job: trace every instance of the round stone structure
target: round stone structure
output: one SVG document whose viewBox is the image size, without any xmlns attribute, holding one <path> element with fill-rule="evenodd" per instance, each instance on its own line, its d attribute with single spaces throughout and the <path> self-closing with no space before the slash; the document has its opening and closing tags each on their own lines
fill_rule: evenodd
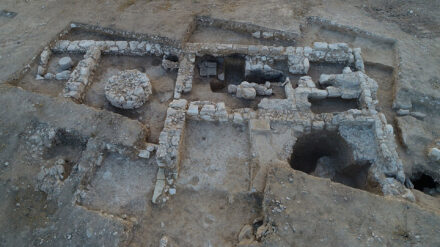
<svg viewBox="0 0 440 247">
<path fill-rule="evenodd" d="M 109 78 L 105 87 L 105 95 L 107 99 L 113 106 L 124 109 L 133 109 L 141 107 L 148 99 L 152 92 L 152 87 L 149 79 L 147 75 L 137 70 L 124 70 L 126 71 L 121 71 L 116 75 Z"/>
</svg>

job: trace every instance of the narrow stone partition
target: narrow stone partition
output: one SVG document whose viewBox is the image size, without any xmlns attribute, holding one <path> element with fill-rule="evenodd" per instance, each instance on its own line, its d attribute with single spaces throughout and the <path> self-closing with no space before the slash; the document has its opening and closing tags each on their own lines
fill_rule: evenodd
<svg viewBox="0 0 440 247">
<path fill-rule="evenodd" d="M 195 59 L 195 55 L 193 54 L 184 54 L 182 60 L 180 63 L 178 71 L 178 75 L 176 81 L 174 96 L 175 100 L 180 98 L 182 93 L 188 93 L 190 92 L 192 88 L 192 84 Z"/>
<path fill-rule="evenodd" d="M 159 203 L 158 198 L 163 194 L 162 202 L 166 202 L 169 198 L 162 193 L 167 192 L 172 196 L 175 192 L 175 180 L 177 179 L 179 170 L 181 145 L 184 133 L 186 115 L 187 101 L 183 99 L 179 100 L 175 100 L 170 103 L 167 113 L 164 128 L 159 137 L 159 145 L 156 154 L 156 160 L 159 167 L 155 188 L 152 200 L 153 203 Z"/>
<path fill-rule="evenodd" d="M 98 63 L 101 56 L 101 49 L 96 46 L 92 46 L 88 48 L 83 60 L 81 60 L 71 74 L 64 90 L 64 97 L 69 97 L 74 99 L 80 102 L 82 101 L 87 87 L 90 81 L 89 79 L 96 67 Z"/>
</svg>

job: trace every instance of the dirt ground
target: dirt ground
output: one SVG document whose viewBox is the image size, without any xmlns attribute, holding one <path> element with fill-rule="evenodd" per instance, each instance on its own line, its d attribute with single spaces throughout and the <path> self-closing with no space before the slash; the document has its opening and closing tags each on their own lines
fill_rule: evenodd
<svg viewBox="0 0 440 247">
<path fill-rule="evenodd" d="M 440 1 L 410 0 L 325 1 L 275 0 L 264 1 L 202 0 L 167 1 L 145 0 L 65 0 L 2 0 L 0 6 L 0 246 L 239 246 L 302 246 L 440 246 L 440 164 L 428 157 L 428 150 L 440 141 Z M 378 82 L 379 109 L 394 128 L 398 154 L 403 163 L 405 174 L 415 185 L 413 202 L 371 193 L 293 170 L 285 160 L 274 160 L 274 153 L 260 159 L 271 163 L 258 191 L 252 183 L 255 156 L 251 149 L 252 135 L 250 128 L 230 123 L 215 123 L 187 120 L 184 132 L 182 157 L 175 195 L 164 204 L 151 203 L 158 170 L 155 156 L 144 158 L 137 156 L 147 143 L 158 144 L 165 120 L 168 104 L 172 101 L 177 73 L 164 70 L 160 65 L 161 57 L 103 56 L 92 79 L 93 83 L 81 105 L 61 96 L 66 81 L 35 79 L 38 58 L 43 48 L 72 22 L 82 23 L 131 32 L 159 35 L 181 42 L 209 42 L 242 44 L 287 45 L 249 37 L 237 32 L 209 27 L 196 29 L 189 38 L 186 33 L 196 15 L 243 22 L 298 34 L 294 47 L 312 45 L 315 41 L 345 42 L 351 46 L 362 48 L 366 74 Z M 103 83 L 120 69 L 136 69 L 149 75 L 154 89 L 150 104 L 135 110 L 123 110 L 113 107 L 105 99 Z M 256 108 L 258 103 L 235 98 L 223 91 L 214 93 L 209 84 L 217 78 L 201 78 L 196 70 L 192 93 L 182 96 L 189 101 L 200 100 L 223 101 L 231 108 Z M 292 134 L 274 123 L 270 127 L 274 134 L 262 143 L 270 150 L 284 150 Z M 358 107 L 354 102 L 328 102 L 311 102 L 314 113 L 341 111 Z M 310 16 L 317 16 L 341 25 L 369 32 L 375 35 L 359 35 L 355 32 L 345 32 L 307 21 Z M 315 82 L 321 73 L 340 73 L 343 67 L 312 64 L 309 74 Z M 83 32 L 72 32 L 66 38 L 105 40 L 115 37 Z M 426 114 L 424 118 L 397 115 L 396 105 L 409 103 L 411 111 Z M 47 183 L 43 179 L 45 169 L 55 172 L 57 164 L 63 164 L 63 176 Z M 239 240 L 246 226 L 255 241 L 246 243 Z M 56 63 L 61 56 L 56 54 L 49 63 L 49 71 L 56 71 Z M 275 89 L 271 98 L 286 98 L 282 89 Z M 266 236 L 259 239 L 257 229 L 266 229 Z M 76 65 L 82 55 L 70 55 Z M 435 193 L 422 189 L 428 185 L 437 189 Z M 26 66 L 30 70 L 22 77 L 17 76 Z M 298 78 L 291 77 L 293 85 Z"/>
</svg>

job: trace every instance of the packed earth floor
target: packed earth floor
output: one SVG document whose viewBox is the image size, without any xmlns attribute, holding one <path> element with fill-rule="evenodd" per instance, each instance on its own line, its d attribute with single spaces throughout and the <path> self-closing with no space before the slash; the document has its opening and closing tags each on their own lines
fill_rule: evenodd
<svg viewBox="0 0 440 247">
<path fill-rule="evenodd" d="M 440 64 L 440 3 L 436 1 L 297 1 L 147 1 L 125 0 L 81 1 L 6 1 L 0 5 L 0 246 L 380 246 L 440 246 L 440 74 L 438 68 Z"/>
</svg>

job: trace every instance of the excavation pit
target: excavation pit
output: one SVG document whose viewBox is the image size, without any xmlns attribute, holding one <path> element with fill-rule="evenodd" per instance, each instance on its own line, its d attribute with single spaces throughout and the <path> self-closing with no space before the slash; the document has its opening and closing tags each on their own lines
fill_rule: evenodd
<svg viewBox="0 0 440 247">
<path fill-rule="evenodd" d="M 155 175 L 157 174 L 157 167 L 154 162 L 154 159 L 144 159 L 129 157 L 114 152 L 104 151 L 103 160 L 100 166 L 95 169 L 91 174 L 83 179 L 82 184 L 83 194 L 77 203 L 90 209 L 98 210 L 103 209 L 107 212 L 118 214 L 125 214 L 130 215 L 138 213 L 145 213 L 148 201 L 144 198 L 152 196 L 151 192 L 154 186 Z"/>
<path fill-rule="evenodd" d="M 393 101 L 394 87 L 395 80 L 394 77 L 394 71 L 393 67 L 387 66 L 380 64 L 375 63 L 371 63 L 365 62 L 365 68 L 366 74 L 372 78 L 378 83 L 378 87 L 377 96 L 380 103 L 380 111 L 384 113 L 386 117 L 388 122 L 392 123 L 394 122 L 395 112 L 392 108 Z"/>
<path fill-rule="evenodd" d="M 440 197 L 440 183 L 435 181 L 431 176 L 423 173 L 422 174 L 418 174 L 414 176 L 411 180 L 414 186 L 414 189 L 421 191 L 426 194 L 436 197 Z"/>
<path fill-rule="evenodd" d="M 336 131 L 316 131 L 298 138 L 294 146 L 290 161 L 291 168 L 316 176 L 327 178 L 335 182 L 341 183 L 359 189 L 364 189 L 367 181 L 367 175 L 370 164 L 367 162 L 356 162 L 353 158 L 352 149 L 344 139 Z"/>
<path fill-rule="evenodd" d="M 232 84 L 237 85 L 241 83 L 241 82 L 245 80 L 244 73 L 245 75 L 245 61 L 244 57 L 238 54 L 234 55 L 230 55 L 232 56 L 225 57 L 224 61 L 225 75 L 225 80 L 227 84 Z"/>
<path fill-rule="evenodd" d="M 341 74 L 345 66 L 345 64 L 338 63 L 318 62 L 320 63 L 310 63 L 310 68 L 307 74 L 311 77 L 313 81 L 317 84 L 317 87 L 321 88 L 318 82 L 321 75 L 322 74 Z"/>
<path fill-rule="evenodd" d="M 309 98 L 309 102 L 311 103 L 311 111 L 316 114 L 324 113 L 343 112 L 352 109 L 360 109 L 360 107 L 357 99 L 343 99 L 339 97 L 335 98 L 313 99 Z"/>
<path fill-rule="evenodd" d="M 170 54 L 169 55 L 165 55 L 165 59 L 168 60 L 172 61 L 173 62 L 178 62 L 179 60 L 178 56 Z"/>
<path fill-rule="evenodd" d="M 45 150 L 42 157 L 46 160 L 50 160 L 58 162 L 63 165 L 64 169 L 63 176 L 62 180 L 65 180 L 70 174 L 72 170 L 72 167 L 78 163 L 82 155 L 82 153 L 86 148 L 87 143 L 87 139 L 81 137 L 75 132 L 69 132 L 63 129 L 58 129 L 52 142 L 51 147 Z M 59 162 L 61 160 L 64 162 Z"/>
</svg>

